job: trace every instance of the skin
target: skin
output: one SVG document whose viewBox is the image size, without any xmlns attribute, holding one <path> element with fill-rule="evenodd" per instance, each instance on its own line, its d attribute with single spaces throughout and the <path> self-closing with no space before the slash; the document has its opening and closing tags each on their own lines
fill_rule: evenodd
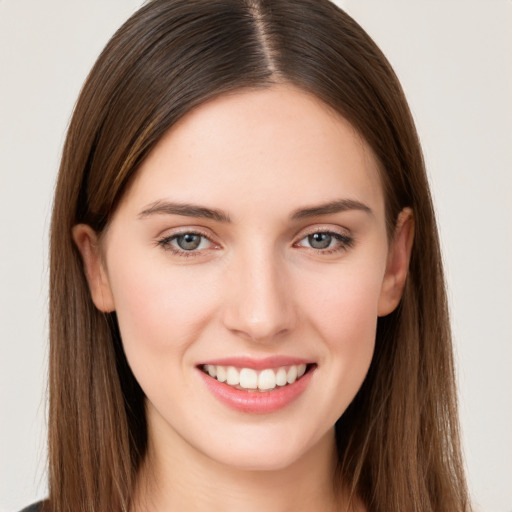
<svg viewBox="0 0 512 512">
<path fill-rule="evenodd" d="M 333 491 L 332 480 L 335 464 L 334 424 L 349 405 L 363 381 L 373 356 L 377 316 L 389 314 L 398 305 L 405 281 L 413 235 L 412 214 L 407 208 L 400 214 L 392 241 L 386 235 L 384 198 L 377 163 L 370 149 L 348 122 L 316 98 L 287 84 L 221 96 L 192 110 L 165 135 L 141 167 L 100 239 L 88 225 L 76 225 L 72 235 L 82 254 L 93 301 L 101 311 L 116 311 L 128 362 L 147 397 L 149 453 L 139 479 L 136 502 L 146 510 L 209 510 L 213 506 L 223 511 L 345 510 L 346 495 Z M 219 402 L 204 385 L 197 366 L 200 362 L 223 357 L 248 356 L 256 359 L 275 355 L 302 357 L 317 365 L 304 393 L 288 406 L 269 414 L 250 414 L 236 411 Z M 151 210 L 165 202 L 192 204 L 223 211 L 230 221 Z M 365 206 L 292 219 L 295 211 L 346 199 Z M 204 236 L 198 249 L 176 255 L 176 233 L 197 232 Z M 328 249 L 319 249 L 308 236 L 315 232 L 333 233 Z"/>
</svg>

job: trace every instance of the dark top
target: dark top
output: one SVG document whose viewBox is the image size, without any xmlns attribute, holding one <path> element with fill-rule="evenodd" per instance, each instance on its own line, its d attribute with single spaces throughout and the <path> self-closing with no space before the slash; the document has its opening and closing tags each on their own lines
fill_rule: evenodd
<svg viewBox="0 0 512 512">
<path fill-rule="evenodd" d="M 25 508 L 21 511 L 19 512 L 41 512 L 43 503 L 42 501 L 33 504 Z"/>
</svg>

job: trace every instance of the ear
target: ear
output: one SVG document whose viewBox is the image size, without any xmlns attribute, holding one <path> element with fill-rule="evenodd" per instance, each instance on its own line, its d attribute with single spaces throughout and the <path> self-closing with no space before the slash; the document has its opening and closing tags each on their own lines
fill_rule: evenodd
<svg viewBox="0 0 512 512">
<path fill-rule="evenodd" d="M 85 273 L 93 302 L 100 311 L 107 312 L 111 312 L 115 310 L 114 300 L 109 283 L 105 265 L 100 251 L 100 247 L 97 233 L 88 225 L 84 224 L 77 224 L 72 229 L 72 237 L 81 254 Z"/>
<path fill-rule="evenodd" d="M 378 306 L 378 316 L 385 316 L 392 312 L 399 304 L 406 281 L 414 236 L 414 219 L 412 210 L 409 208 L 404 208 L 398 216 L 394 234 L 389 250 L 385 274 L 382 285 Z"/>
</svg>

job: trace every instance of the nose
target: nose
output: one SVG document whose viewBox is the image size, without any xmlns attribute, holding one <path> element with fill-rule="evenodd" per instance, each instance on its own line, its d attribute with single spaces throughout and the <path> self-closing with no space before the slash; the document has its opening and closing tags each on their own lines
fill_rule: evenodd
<svg viewBox="0 0 512 512">
<path fill-rule="evenodd" d="M 293 294 L 284 264 L 276 257 L 260 251 L 236 259 L 230 269 L 227 281 L 226 300 L 223 315 L 223 321 L 226 328 L 240 336 L 252 341 L 267 343 L 275 340 L 292 331 L 296 324 L 297 318 L 296 312 L 293 302 Z"/>
</svg>

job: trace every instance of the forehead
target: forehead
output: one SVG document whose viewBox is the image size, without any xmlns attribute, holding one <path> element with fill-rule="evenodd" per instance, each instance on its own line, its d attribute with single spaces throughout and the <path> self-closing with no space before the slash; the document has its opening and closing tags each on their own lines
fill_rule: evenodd
<svg viewBox="0 0 512 512">
<path fill-rule="evenodd" d="M 240 207 L 240 213 L 247 213 L 253 207 L 279 213 L 311 204 L 346 198 L 372 203 L 372 209 L 383 210 L 383 196 L 378 163 L 370 149 L 351 124 L 316 97 L 290 85 L 277 85 L 265 89 L 249 90 L 219 96 L 201 105 L 186 115 L 165 134 L 143 163 L 121 203 L 137 208 L 160 199 L 170 199 L 236 210 Z"/>
</svg>

